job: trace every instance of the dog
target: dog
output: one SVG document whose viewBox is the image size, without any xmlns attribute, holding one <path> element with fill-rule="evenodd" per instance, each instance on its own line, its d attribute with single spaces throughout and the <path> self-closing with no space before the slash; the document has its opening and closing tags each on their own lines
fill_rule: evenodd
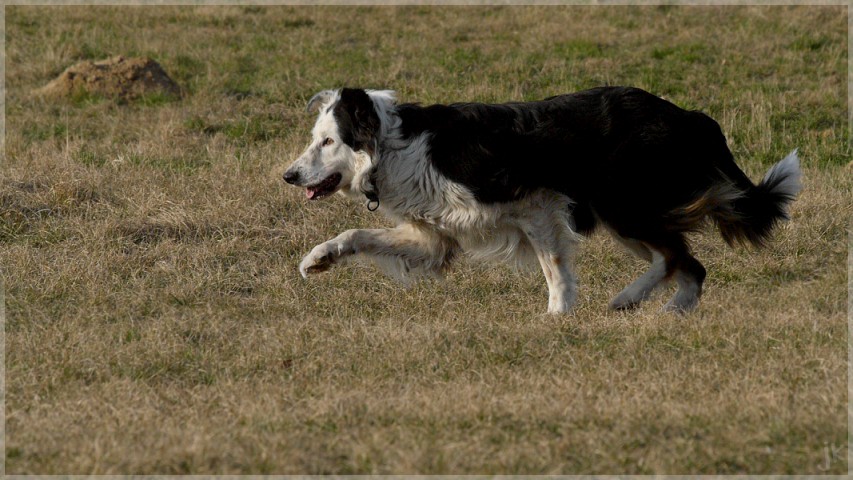
<svg viewBox="0 0 853 480">
<path fill-rule="evenodd" d="M 609 306 L 614 309 L 630 309 L 647 300 L 655 289 L 673 279 L 679 288 L 663 309 L 685 313 L 697 307 L 707 270 L 692 254 L 686 236 L 711 218 L 726 243 L 764 246 L 777 222 L 787 219 L 789 206 L 801 189 L 801 174 L 797 149 L 771 167 L 756 186 L 736 164 L 719 124 L 704 113 L 686 110 L 638 88 L 607 86 L 535 101 L 498 104 L 464 103 L 425 105 L 397 102 L 394 91 L 351 88 L 320 91 L 309 100 L 307 110 L 318 112 L 309 147 L 282 175 L 287 183 L 304 188 L 308 199 L 317 200 L 338 192 L 365 202 L 368 210 L 379 210 L 396 224 L 395 228 L 349 230 L 313 248 L 298 266 L 303 278 L 354 257 L 369 258 L 391 275 L 405 282 L 420 276 L 441 276 L 463 251 L 476 258 L 511 260 L 523 265 L 538 260 L 549 288 L 548 313 L 569 312 L 576 301 L 578 284 L 571 263 L 579 240 L 601 226 L 632 253 L 650 263 L 648 270 L 614 297 Z"/>
</svg>

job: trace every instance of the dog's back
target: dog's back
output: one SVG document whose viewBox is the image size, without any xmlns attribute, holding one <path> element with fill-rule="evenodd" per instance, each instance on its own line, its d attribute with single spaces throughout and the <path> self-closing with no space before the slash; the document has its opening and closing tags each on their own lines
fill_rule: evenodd
<svg viewBox="0 0 853 480">
<path fill-rule="evenodd" d="M 572 94 L 553 97 L 541 101 L 495 105 L 468 103 L 422 107 L 412 104 L 400 105 L 397 110 L 402 120 L 401 130 L 406 137 L 430 134 L 430 160 L 435 168 L 448 178 L 469 188 L 478 200 L 485 203 L 513 201 L 540 187 L 552 189 L 573 198 L 580 231 L 589 231 L 596 216 L 633 231 L 701 198 L 703 193 L 723 179 L 721 163 L 734 165 L 724 137 L 717 123 L 702 113 L 687 111 L 640 89 L 623 87 L 603 87 Z"/>
</svg>

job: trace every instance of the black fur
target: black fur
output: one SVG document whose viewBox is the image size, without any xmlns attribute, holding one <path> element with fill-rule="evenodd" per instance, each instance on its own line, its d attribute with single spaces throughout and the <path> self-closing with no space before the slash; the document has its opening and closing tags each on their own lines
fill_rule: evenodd
<svg viewBox="0 0 853 480">
<path fill-rule="evenodd" d="M 369 95 L 362 89 L 343 88 L 341 92 L 339 101 L 335 103 L 333 113 L 339 128 L 339 133 L 343 142 L 355 151 L 365 150 L 372 154 L 373 144 L 380 126 L 380 121 Z"/>
<path fill-rule="evenodd" d="M 732 208 L 734 215 L 715 215 L 714 219 L 724 240 L 730 245 L 737 243 L 763 246 L 769 238 L 773 228 L 779 221 L 788 219 L 786 206 L 795 199 L 791 195 L 779 192 L 778 185 L 787 178 L 779 175 L 773 175 L 756 185 L 736 166 L 730 152 L 726 152 L 729 156 L 729 161 L 723 163 L 722 169 L 725 174 L 744 194 L 733 201 Z"/>
<path fill-rule="evenodd" d="M 511 201 L 536 188 L 552 188 L 572 198 L 581 209 L 589 208 L 600 217 L 612 218 L 629 230 L 633 230 L 691 200 L 719 178 L 714 153 L 726 148 L 724 137 L 714 122 L 701 113 L 685 111 L 668 102 L 636 88 L 604 87 L 536 102 L 500 105 L 462 104 L 429 106 L 403 105 L 398 107 L 404 133 L 413 136 L 427 131 L 431 133 L 430 158 L 436 168 L 450 179 L 468 186 L 480 201 L 487 203 Z"/>
</svg>

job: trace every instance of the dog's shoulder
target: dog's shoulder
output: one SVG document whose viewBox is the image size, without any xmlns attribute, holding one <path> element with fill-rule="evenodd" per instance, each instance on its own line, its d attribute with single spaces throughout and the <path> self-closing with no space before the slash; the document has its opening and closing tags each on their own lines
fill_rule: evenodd
<svg viewBox="0 0 853 480">
<path fill-rule="evenodd" d="M 401 121 L 400 126 L 400 133 L 403 138 L 413 138 L 427 131 L 432 131 L 452 124 L 459 120 L 459 112 L 451 106 L 439 104 L 427 106 L 423 106 L 415 103 L 400 104 L 396 108 L 396 112 Z"/>
</svg>

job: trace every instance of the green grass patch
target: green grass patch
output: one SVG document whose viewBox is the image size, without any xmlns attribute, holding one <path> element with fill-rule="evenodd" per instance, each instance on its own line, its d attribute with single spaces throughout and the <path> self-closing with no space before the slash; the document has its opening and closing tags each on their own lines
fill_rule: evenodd
<svg viewBox="0 0 853 480">
<path fill-rule="evenodd" d="M 199 116 L 193 116 L 182 123 L 186 129 L 192 132 L 201 133 L 208 135 L 212 135 L 218 132 L 222 131 L 223 127 L 220 125 L 213 124 Z"/>
<path fill-rule="evenodd" d="M 166 157 L 162 156 L 139 154 L 133 154 L 129 156 L 129 162 L 133 165 L 150 167 L 165 171 L 172 173 L 183 174 L 194 174 L 199 170 L 210 166 L 210 160 L 200 155 L 170 156 Z"/>
<path fill-rule="evenodd" d="M 197 85 L 201 83 L 205 71 L 205 63 L 195 57 L 185 54 L 180 54 L 175 57 L 173 61 L 168 63 L 168 70 L 171 77 L 180 85 L 190 93 L 194 93 Z"/>
<path fill-rule="evenodd" d="M 288 19 L 283 21 L 282 24 L 285 28 L 295 29 L 298 28 L 310 27 L 314 26 L 316 22 L 314 20 L 307 18 L 299 18 L 295 19 Z"/>
<path fill-rule="evenodd" d="M 122 343 L 127 344 L 135 342 L 141 340 L 142 336 L 139 330 L 135 328 L 131 328 L 126 331 L 122 338 Z"/>
<path fill-rule="evenodd" d="M 559 57 L 575 59 L 598 58 L 605 56 L 609 47 L 601 43 L 580 39 L 575 39 L 556 44 L 554 47 L 554 53 Z"/>
<path fill-rule="evenodd" d="M 238 100 L 244 100 L 253 97 L 263 96 L 263 92 L 256 83 L 255 76 L 251 73 L 240 73 L 237 72 L 229 74 L 222 87 L 222 92 L 225 96 L 234 98 Z"/>
<path fill-rule="evenodd" d="M 77 47 L 77 51 L 75 55 L 76 60 L 101 60 L 111 56 L 112 52 L 100 46 L 93 45 L 88 42 L 84 42 Z M 64 39 L 67 41 L 72 41 L 71 37 Z"/>
<path fill-rule="evenodd" d="M 666 60 L 684 63 L 690 63 L 705 62 L 712 55 L 705 44 L 695 43 L 681 45 L 654 47 L 651 52 L 651 57 L 656 60 Z"/>
<path fill-rule="evenodd" d="M 276 119 L 263 116 L 254 116 L 247 119 L 228 123 L 222 128 L 222 132 L 230 139 L 235 141 L 240 144 L 249 144 L 257 142 L 266 142 L 278 138 L 283 134 L 281 121 Z"/>
<path fill-rule="evenodd" d="M 106 158 L 102 155 L 100 155 L 95 152 L 86 149 L 82 149 L 77 151 L 73 154 L 73 158 L 78 162 L 86 166 L 101 167 L 106 163 Z"/>
<path fill-rule="evenodd" d="M 243 14 L 244 13 L 252 15 L 262 14 L 266 12 L 265 8 L 262 6 L 251 5 L 247 6 L 242 7 Z"/>
<path fill-rule="evenodd" d="M 211 122 L 199 116 L 194 116 L 184 121 L 183 126 L 189 131 L 210 136 L 220 133 L 236 144 L 242 146 L 251 145 L 260 142 L 265 142 L 277 139 L 284 135 L 288 122 L 274 115 L 256 115 L 248 118 L 220 123 Z"/>
<path fill-rule="evenodd" d="M 31 124 L 25 128 L 22 132 L 24 138 L 28 143 L 35 142 L 39 142 L 49 140 L 53 140 L 64 139 L 68 134 L 68 127 L 66 123 L 57 122 L 48 125 L 38 124 Z"/>
<path fill-rule="evenodd" d="M 139 96 L 128 101 L 128 103 L 145 107 L 157 107 L 181 100 L 179 96 L 164 92 L 151 92 Z"/>
<path fill-rule="evenodd" d="M 803 35 L 791 43 L 791 48 L 804 51 L 812 52 L 821 50 L 833 44 L 833 42 L 831 38 L 825 35 Z"/>
<path fill-rule="evenodd" d="M 79 88 L 73 92 L 69 98 L 70 103 L 74 106 L 80 108 L 84 108 L 99 104 L 109 100 L 108 98 L 97 93 L 86 91 L 85 89 Z"/>
</svg>

